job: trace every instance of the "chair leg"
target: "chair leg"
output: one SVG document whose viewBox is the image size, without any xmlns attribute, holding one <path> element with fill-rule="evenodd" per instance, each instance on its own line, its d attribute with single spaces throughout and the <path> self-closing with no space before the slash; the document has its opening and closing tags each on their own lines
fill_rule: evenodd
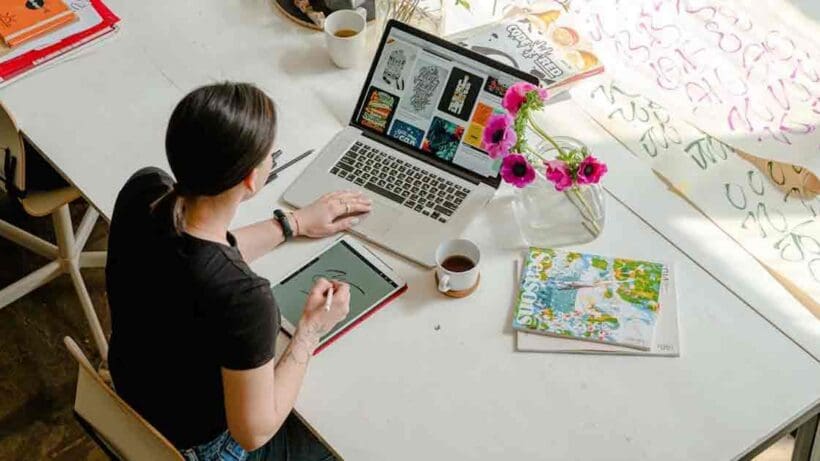
<svg viewBox="0 0 820 461">
<path fill-rule="evenodd" d="M 52 260 L 58 258 L 58 250 L 56 246 L 40 238 L 14 226 L 4 221 L 0 220 L 0 237 L 3 237 L 24 247 L 35 253 Z"/>
<path fill-rule="evenodd" d="M 93 251 L 89 252 L 84 252 L 80 253 L 79 258 L 79 262 L 80 268 L 103 268 L 106 266 L 107 252 L 103 251 Z"/>
<path fill-rule="evenodd" d="M 48 283 L 64 273 L 64 269 L 59 261 L 54 261 L 39 269 L 31 273 L 22 279 L 0 290 L 0 309 L 5 307 L 34 290 Z"/>
<path fill-rule="evenodd" d="M 94 207 L 90 205 L 79 225 L 76 233 L 75 254 L 80 253 L 85 246 L 88 239 L 98 218 L 99 214 Z"/>
<path fill-rule="evenodd" d="M 58 250 L 61 257 L 65 259 L 70 259 L 73 255 L 75 241 L 69 206 L 66 204 L 57 209 L 52 215 L 53 224 L 57 241 Z"/>
<path fill-rule="evenodd" d="M 792 461 L 815 461 L 820 460 L 820 442 L 817 437 L 820 437 L 820 415 L 816 415 L 798 428 L 792 456 Z"/>
<path fill-rule="evenodd" d="M 81 222 L 75 235 L 76 239 L 74 246 L 74 254 L 79 256 L 79 268 L 104 268 L 106 264 L 107 252 L 103 251 L 96 251 L 82 252 L 100 214 L 90 205 Z"/>
<path fill-rule="evenodd" d="M 92 336 L 102 359 L 107 360 L 108 345 L 105 336 L 83 279 L 80 273 L 78 263 L 72 262 L 69 267 L 69 274 L 76 290 L 86 318 L 92 333 Z"/>
<path fill-rule="evenodd" d="M 68 266 L 67 269 L 76 290 L 94 341 L 103 360 L 107 359 L 107 342 L 79 269 L 79 264 L 77 252 L 75 245 L 76 241 L 72 227 L 69 209 L 68 205 L 64 205 L 52 214 L 60 255 Z"/>
</svg>

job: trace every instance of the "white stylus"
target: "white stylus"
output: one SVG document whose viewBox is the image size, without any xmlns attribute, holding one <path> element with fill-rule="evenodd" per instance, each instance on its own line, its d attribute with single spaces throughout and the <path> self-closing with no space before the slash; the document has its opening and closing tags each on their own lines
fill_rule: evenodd
<svg viewBox="0 0 820 461">
<path fill-rule="evenodd" d="M 328 293 L 326 299 L 325 306 L 324 304 L 325 311 L 330 311 L 330 307 L 332 303 L 333 299 L 333 293 L 334 295 L 333 287 L 331 287 L 328 291 Z"/>
</svg>

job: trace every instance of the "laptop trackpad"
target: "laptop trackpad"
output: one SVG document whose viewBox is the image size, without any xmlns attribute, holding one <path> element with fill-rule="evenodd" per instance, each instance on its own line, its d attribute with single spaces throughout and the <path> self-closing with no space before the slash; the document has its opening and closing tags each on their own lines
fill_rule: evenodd
<svg viewBox="0 0 820 461">
<path fill-rule="evenodd" d="M 376 236 L 386 234 L 398 219 L 401 213 L 389 206 L 385 205 L 374 199 L 373 208 L 369 214 L 361 216 L 361 222 L 354 227 L 355 231 L 365 235 L 371 235 Z"/>
</svg>

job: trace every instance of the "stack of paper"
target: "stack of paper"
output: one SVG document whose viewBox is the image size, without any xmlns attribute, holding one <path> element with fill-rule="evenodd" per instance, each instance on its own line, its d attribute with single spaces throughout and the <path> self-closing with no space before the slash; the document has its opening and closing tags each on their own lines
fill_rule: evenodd
<svg viewBox="0 0 820 461">
<path fill-rule="evenodd" d="M 0 86 L 4 85 L 13 79 L 48 62 L 52 62 L 61 57 L 67 57 L 69 52 L 77 52 L 82 48 L 116 30 L 119 18 L 108 9 L 101 0 L 73 0 L 68 7 L 71 13 L 70 17 L 77 17 L 73 21 L 49 32 L 27 40 L 13 47 L 0 50 Z M 32 0 L 28 2 L 36 6 L 40 2 Z"/>
<path fill-rule="evenodd" d="M 676 356 L 680 354 L 676 297 L 671 266 L 661 263 L 600 256 L 559 250 L 531 248 L 521 272 L 519 295 L 514 309 L 513 324 L 517 337 L 517 351 Z"/>
</svg>

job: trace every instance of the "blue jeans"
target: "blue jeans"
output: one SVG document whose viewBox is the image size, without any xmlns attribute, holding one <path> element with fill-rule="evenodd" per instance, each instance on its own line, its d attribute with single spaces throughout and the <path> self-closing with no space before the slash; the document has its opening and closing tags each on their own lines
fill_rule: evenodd
<svg viewBox="0 0 820 461">
<path fill-rule="evenodd" d="M 252 452 L 248 453 L 225 431 L 212 441 L 182 451 L 184 458 L 188 461 L 331 461 L 335 459 L 329 451 L 302 423 L 297 417 L 290 415 L 274 437 L 263 446 Z"/>
</svg>

